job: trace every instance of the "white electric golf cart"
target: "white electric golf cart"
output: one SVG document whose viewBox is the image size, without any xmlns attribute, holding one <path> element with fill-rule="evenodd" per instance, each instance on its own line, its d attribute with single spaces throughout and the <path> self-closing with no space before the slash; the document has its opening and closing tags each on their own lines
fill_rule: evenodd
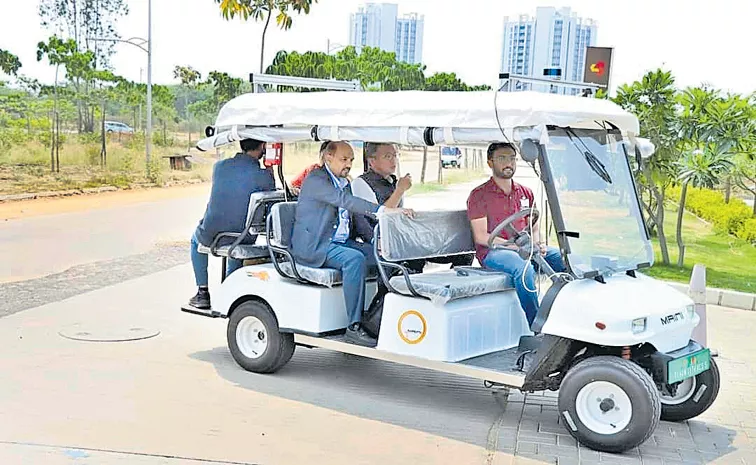
<svg viewBox="0 0 756 465">
<path fill-rule="evenodd" d="M 312 269 L 297 263 L 288 250 L 297 204 L 284 182 L 283 190 L 252 196 L 247 231 L 232 233 L 235 243 L 210 250 L 214 255 L 257 260 L 224 278 L 214 295 L 211 311 L 185 307 L 183 311 L 228 319 L 228 346 L 237 364 L 255 373 L 273 373 L 289 362 L 296 346 L 325 349 L 481 379 L 489 386 L 496 384 L 529 392 L 558 389 L 558 408 L 567 431 L 585 445 L 599 451 L 618 452 L 638 446 L 651 436 L 660 419 L 680 421 L 698 416 L 712 405 L 719 391 L 719 372 L 708 350 L 690 339 L 699 319 L 689 297 L 639 272 L 653 263 L 653 253 L 639 203 L 633 172 L 653 151 L 653 145 L 638 137 L 638 119 L 610 101 L 533 92 L 405 92 L 243 94 L 227 103 L 198 146 L 203 151 L 248 137 L 272 143 L 333 140 L 385 142 L 416 146 L 486 146 L 493 142 L 515 142 L 522 158 L 537 173 L 547 197 L 541 224 L 551 224 L 568 271 L 556 274 L 530 245 L 533 224 L 540 213 L 535 207 L 522 211 L 496 226 L 488 244 L 506 227 L 524 258 L 532 258 L 549 280 L 534 324 L 529 328 L 515 291 L 512 276 L 473 266 L 410 274 L 406 261 L 474 253 L 474 242 L 465 211 L 418 211 L 413 219 L 400 214 L 381 216 L 375 229 L 374 254 L 380 267 L 367 283 L 369 303 L 380 279 L 390 291 L 385 297 L 377 347 L 371 348 L 346 343 L 343 336 L 347 321 L 340 272 L 330 269 Z M 264 234 L 264 244 L 240 246 L 243 236 Z M 528 216 L 529 226 L 519 231 L 513 229 L 514 220 Z M 274 163 L 284 159 L 278 151 Z"/>
</svg>

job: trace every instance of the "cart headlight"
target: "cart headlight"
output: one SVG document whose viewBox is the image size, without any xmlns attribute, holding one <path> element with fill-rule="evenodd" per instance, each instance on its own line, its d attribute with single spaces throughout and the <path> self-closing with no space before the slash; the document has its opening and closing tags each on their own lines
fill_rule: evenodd
<svg viewBox="0 0 756 465">
<path fill-rule="evenodd" d="M 687 318 L 692 320 L 694 318 L 695 312 L 695 305 L 691 304 L 692 305 L 687 305 L 685 308 Z"/>
<path fill-rule="evenodd" d="M 643 317 L 644 318 L 638 318 L 633 320 L 632 323 L 632 330 L 633 334 L 636 334 L 641 333 L 645 331 L 647 327 L 647 318 Z"/>
</svg>

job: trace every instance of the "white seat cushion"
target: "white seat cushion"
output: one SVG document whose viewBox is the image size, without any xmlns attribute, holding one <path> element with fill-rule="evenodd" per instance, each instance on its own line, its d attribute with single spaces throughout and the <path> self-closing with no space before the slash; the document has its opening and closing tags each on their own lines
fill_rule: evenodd
<svg viewBox="0 0 756 465">
<path fill-rule="evenodd" d="M 513 289 L 513 280 L 510 274 L 466 267 L 461 269 L 455 269 L 429 273 L 412 274 L 408 275 L 413 286 L 419 295 L 429 298 L 434 304 L 442 305 L 451 300 Z M 400 292 L 407 294 L 410 292 L 403 275 L 391 277 L 390 285 Z"/>
</svg>

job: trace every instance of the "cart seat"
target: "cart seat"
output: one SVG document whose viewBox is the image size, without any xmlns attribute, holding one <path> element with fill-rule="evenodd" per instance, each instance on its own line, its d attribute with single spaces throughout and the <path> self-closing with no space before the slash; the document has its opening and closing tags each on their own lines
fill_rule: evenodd
<svg viewBox="0 0 756 465">
<path fill-rule="evenodd" d="M 436 272 L 406 275 L 416 293 L 438 304 L 444 304 L 448 301 L 490 293 L 503 291 L 514 288 L 513 278 L 507 273 L 465 267 Z M 389 281 L 392 287 L 402 293 L 407 294 L 411 293 L 404 276 L 394 276 Z"/>
<path fill-rule="evenodd" d="M 230 245 L 226 245 L 218 247 L 214 250 L 216 256 L 224 257 L 241 260 L 249 260 L 269 257 L 268 249 L 264 244 L 258 245 L 240 244 L 242 245 L 236 245 L 229 256 L 229 251 L 232 246 Z M 210 254 L 212 250 L 208 247 L 198 244 L 198 253 Z"/>
<path fill-rule="evenodd" d="M 402 214 L 391 214 L 381 215 L 377 229 L 380 248 L 379 253 L 379 265 L 388 268 L 401 269 L 401 263 L 413 260 L 474 253 L 475 246 L 469 221 L 465 210 L 454 211 L 426 211 L 416 212 L 415 217 L 410 218 Z M 512 289 L 514 283 L 511 274 L 476 267 L 455 267 L 454 269 L 428 273 L 410 274 L 404 268 L 401 275 L 389 278 L 382 276 L 385 283 L 388 278 L 387 286 L 392 292 L 426 298 L 440 305 L 453 300 Z"/>
<path fill-rule="evenodd" d="M 273 256 L 274 264 L 277 270 L 282 276 L 304 282 L 331 287 L 343 284 L 342 272 L 338 270 L 324 267 L 318 268 L 297 264 L 289 250 L 296 211 L 297 202 L 282 202 L 274 205 L 271 209 L 268 227 L 268 238 L 270 251 Z M 368 274 L 368 280 L 373 280 L 377 278 L 377 270 L 370 270 Z M 279 259 L 278 255 L 282 255 L 284 259 Z"/>
<path fill-rule="evenodd" d="M 249 260 L 269 257 L 267 246 L 263 244 L 256 244 L 257 235 L 265 232 L 265 221 L 271 205 L 284 200 L 284 193 L 282 190 L 253 192 L 250 196 L 244 232 L 221 232 L 214 239 L 213 243 L 209 247 L 198 243 L 198 252 L 211 255 L 241 260 Z"/>
</svg>

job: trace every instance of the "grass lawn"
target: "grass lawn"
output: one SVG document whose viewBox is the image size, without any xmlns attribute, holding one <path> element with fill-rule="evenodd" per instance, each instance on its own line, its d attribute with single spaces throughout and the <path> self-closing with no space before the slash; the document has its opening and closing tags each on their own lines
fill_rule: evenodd
<svg viewBox="0 0 756 465">
<path fill-rule="evenodd" d="M 712 226 L 703 222 L 689 212 L 685 213 L 683 223 L 683 239 L 686 246 L 685 255 L 685 265 L 682 269 L 677 267 L 678 249 L 675 239 L 676 210 L 668 208 L 665 214 L 665 232 L 667 237 L 671 266 L 662 265 L 658 241 L 654 239 L 655 257 L 655 265 L 651 268 L 642 271 L 652 277 L 688 283 L 694 265 L 699 263 L 706 266 L 707 286 L 756 293 L 756 248 L 746 242 L 731 236 L 715 233 Z"/>
</svg>

